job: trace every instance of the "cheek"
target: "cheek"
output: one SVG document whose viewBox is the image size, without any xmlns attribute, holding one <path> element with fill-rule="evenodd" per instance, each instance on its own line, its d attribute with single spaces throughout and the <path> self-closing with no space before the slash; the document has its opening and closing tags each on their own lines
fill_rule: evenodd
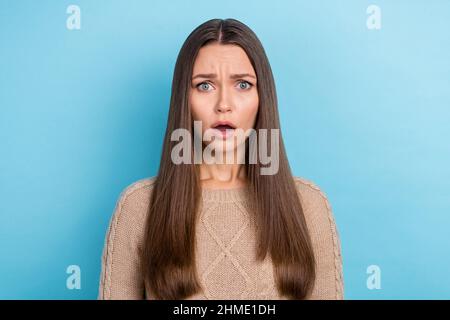
<svg viewBox="0 0 450 320">
<path fill-rule="evenodd" d="M 192 116 L 194 120 L 201 120 L 201 114 L 202 108 L 200 108 L 201 104 L 201 102 L 195 94 L 196 93 L 191 93 L 189 99 L 189 105 Z"/>
<path fill-rule="evenodd" d="M 206 99 L 200 95 L 194 93 L 190 95 L 189 101 L 189 105 L 192 115 L 193 120 L 200 121 L 202 121 L 203 132 L 205 130 L 205 126 L 208 124 L 208 120 L 209 120 L 211 116 L 210 113 L 211 113 L 210 108 L 207 107 L 210 105 L 210 102 Z"/>
<path fill-rule="evenodd" d="M 254 94 L 256 95 L 249 96 L 244 102 L 243 100 L 242 111 L 242 118 L 245 119 L 245 126 L 248 128 L 252 128 L 254 125 L 255 120 L 258 112 L 259 106 L 259 101 L 258 94 Z"/>
</svg>

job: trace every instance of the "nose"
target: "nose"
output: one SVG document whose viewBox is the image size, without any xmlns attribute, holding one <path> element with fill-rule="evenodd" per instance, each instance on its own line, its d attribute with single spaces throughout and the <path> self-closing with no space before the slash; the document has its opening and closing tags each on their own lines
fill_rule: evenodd
<svg viewBox="0 0 450 320">
<path fill-rule="evenodd" d="M 217 102 L 216 108 L 216 112 L 220 113 L 224 113 L 229 112 L 232 110 L 232 101 L 231 96 L 227 89 L 223 88 L 221 88 L 219 94 L 219 98 Z"/>
</svg>

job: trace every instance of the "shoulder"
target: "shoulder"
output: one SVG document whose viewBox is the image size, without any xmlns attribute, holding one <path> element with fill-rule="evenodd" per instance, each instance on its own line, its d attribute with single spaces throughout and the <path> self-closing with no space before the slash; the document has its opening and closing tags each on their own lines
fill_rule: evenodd
<svg viewBox="0 0 450 320">
<path fill-rule="evenodd" d="M 303 205 L 308 206 L 319 207 L 331 213 L 331 206 L 329 202 L 328 198 L 325 193 L 317 184 L 312 181 L 302 177 L 293 177 L 295 183 Z"/>
<path fill-rule="evenodd" d="M 147 211 L 150 200 L 151 193 L 155 183 L 156 177 L 148 177 L 133 182 L 124 187 L 120 193 L 117 200 L 112 219 L 119 223 L 119 221 L 129 223 L 141 223 Z"/>
<path fill-rule="evenodd" d="M 328 234 L 332 239 L 336 240 L 337 236 L 337 230 L 331 205 L 324 191 L 317 184 L 312 181 L 302 177 L 294 177 L 294 179 L 306 221 L 313 235 L 321 237 Z"/>
<path fill-rule="evenodd" d="M 138 198 L 143 195 L 149 195 L 151 192 L 155 183 L 156 179 L 156 177 L 147 177 L 133 182 L 125 187 L 121 192 L 119 196 L 119 202 L 124 202 L 132 198 L 134 198 L 138 197 Z"/>
<path fill-rule="evenodd" d="M 293 177 L 296 185 L 297 190 L 307 222 L 311 227 L 313 233 L 321 233 L 329 231 L 332 237 L 336 238 L 336 231 L 335 221 L 331 205 L 326 194 L 317 184 L 312 181 L 302 177 Z"/>
</svg>

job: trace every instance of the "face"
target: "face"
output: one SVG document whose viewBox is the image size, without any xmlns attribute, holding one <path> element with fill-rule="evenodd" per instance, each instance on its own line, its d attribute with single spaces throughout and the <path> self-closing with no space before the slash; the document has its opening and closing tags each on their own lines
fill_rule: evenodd
<svg viewBox="0 0 450 320">
<path fill-rule="evenodd" d="M 211 141 L 203 141 L 204 145 L 214 144 L 215 150 L 234 151 L 242 142 L 238 137 L 238 128 L 246 132 L 254 127 L 259 105 L 256 74 L 246 53 L 240 46 L 227 44 L 227 45 L 214 43 L 206 45 L 200 49 L 194 64 L 189 99 L 189 104 L 194 121 L 201 121 L 202 129 L 201 136 L 211 136 Z M 226 122 L 232 127 L 226 127 Z"/>
</svg>

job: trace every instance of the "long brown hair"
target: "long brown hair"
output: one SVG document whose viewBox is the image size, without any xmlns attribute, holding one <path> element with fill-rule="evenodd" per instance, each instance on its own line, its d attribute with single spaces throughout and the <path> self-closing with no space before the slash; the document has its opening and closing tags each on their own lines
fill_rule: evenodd
<svg viewBox="0 0 450 320">
<path fill-rule="evenodd" d="M 145 285 L 157 299 L 183 299 L 196 293 L 201 289 L 195 265 L 195 244 L 197 213 L 202 192 L 199 176 L 198 164 L 174 164 L 171 159 L 171 151 L 176 142 L 171 141 L 171 134 L 175 129 L 183 128 L 189 131 L 193 137 L 193 121 L 188 102 L 194 61 L 200 48 L 213 41 L 223 45 L 230 44 L 238 45 L 244 49 L 252 64 L 257 76 L 257 85 L 259 96 L 259 108 L 254 129 L 259 133 L 259 129 L 280 129 L 275 85 L 270 65 L 261 43 L 252 30 L 244 24 L 234 19 L 212 19 L 200 25 L 188 36 L 179 53 L 175 66 L 168 119 L 158 173 L 154 185 L 148 210 L 145 239 L 142 257 L 142 267 Z M 260 175 L 262 163 L 249 163 L 247 151 L 245 166 L 255 219 L 258 225 L 256 258 L 261 262 L 269 252 L 273 263 L 277 288 L 280 294 L 292 299 L 305 299 L 312 291 L 315 280 L 315 260 L 311 242 L 302 207 L 289 165 L 280 130 L 279 139 L 279 169 L 275 175 Z M 268 145 L 269 155 L 272 148 Z"/>
</svg>

